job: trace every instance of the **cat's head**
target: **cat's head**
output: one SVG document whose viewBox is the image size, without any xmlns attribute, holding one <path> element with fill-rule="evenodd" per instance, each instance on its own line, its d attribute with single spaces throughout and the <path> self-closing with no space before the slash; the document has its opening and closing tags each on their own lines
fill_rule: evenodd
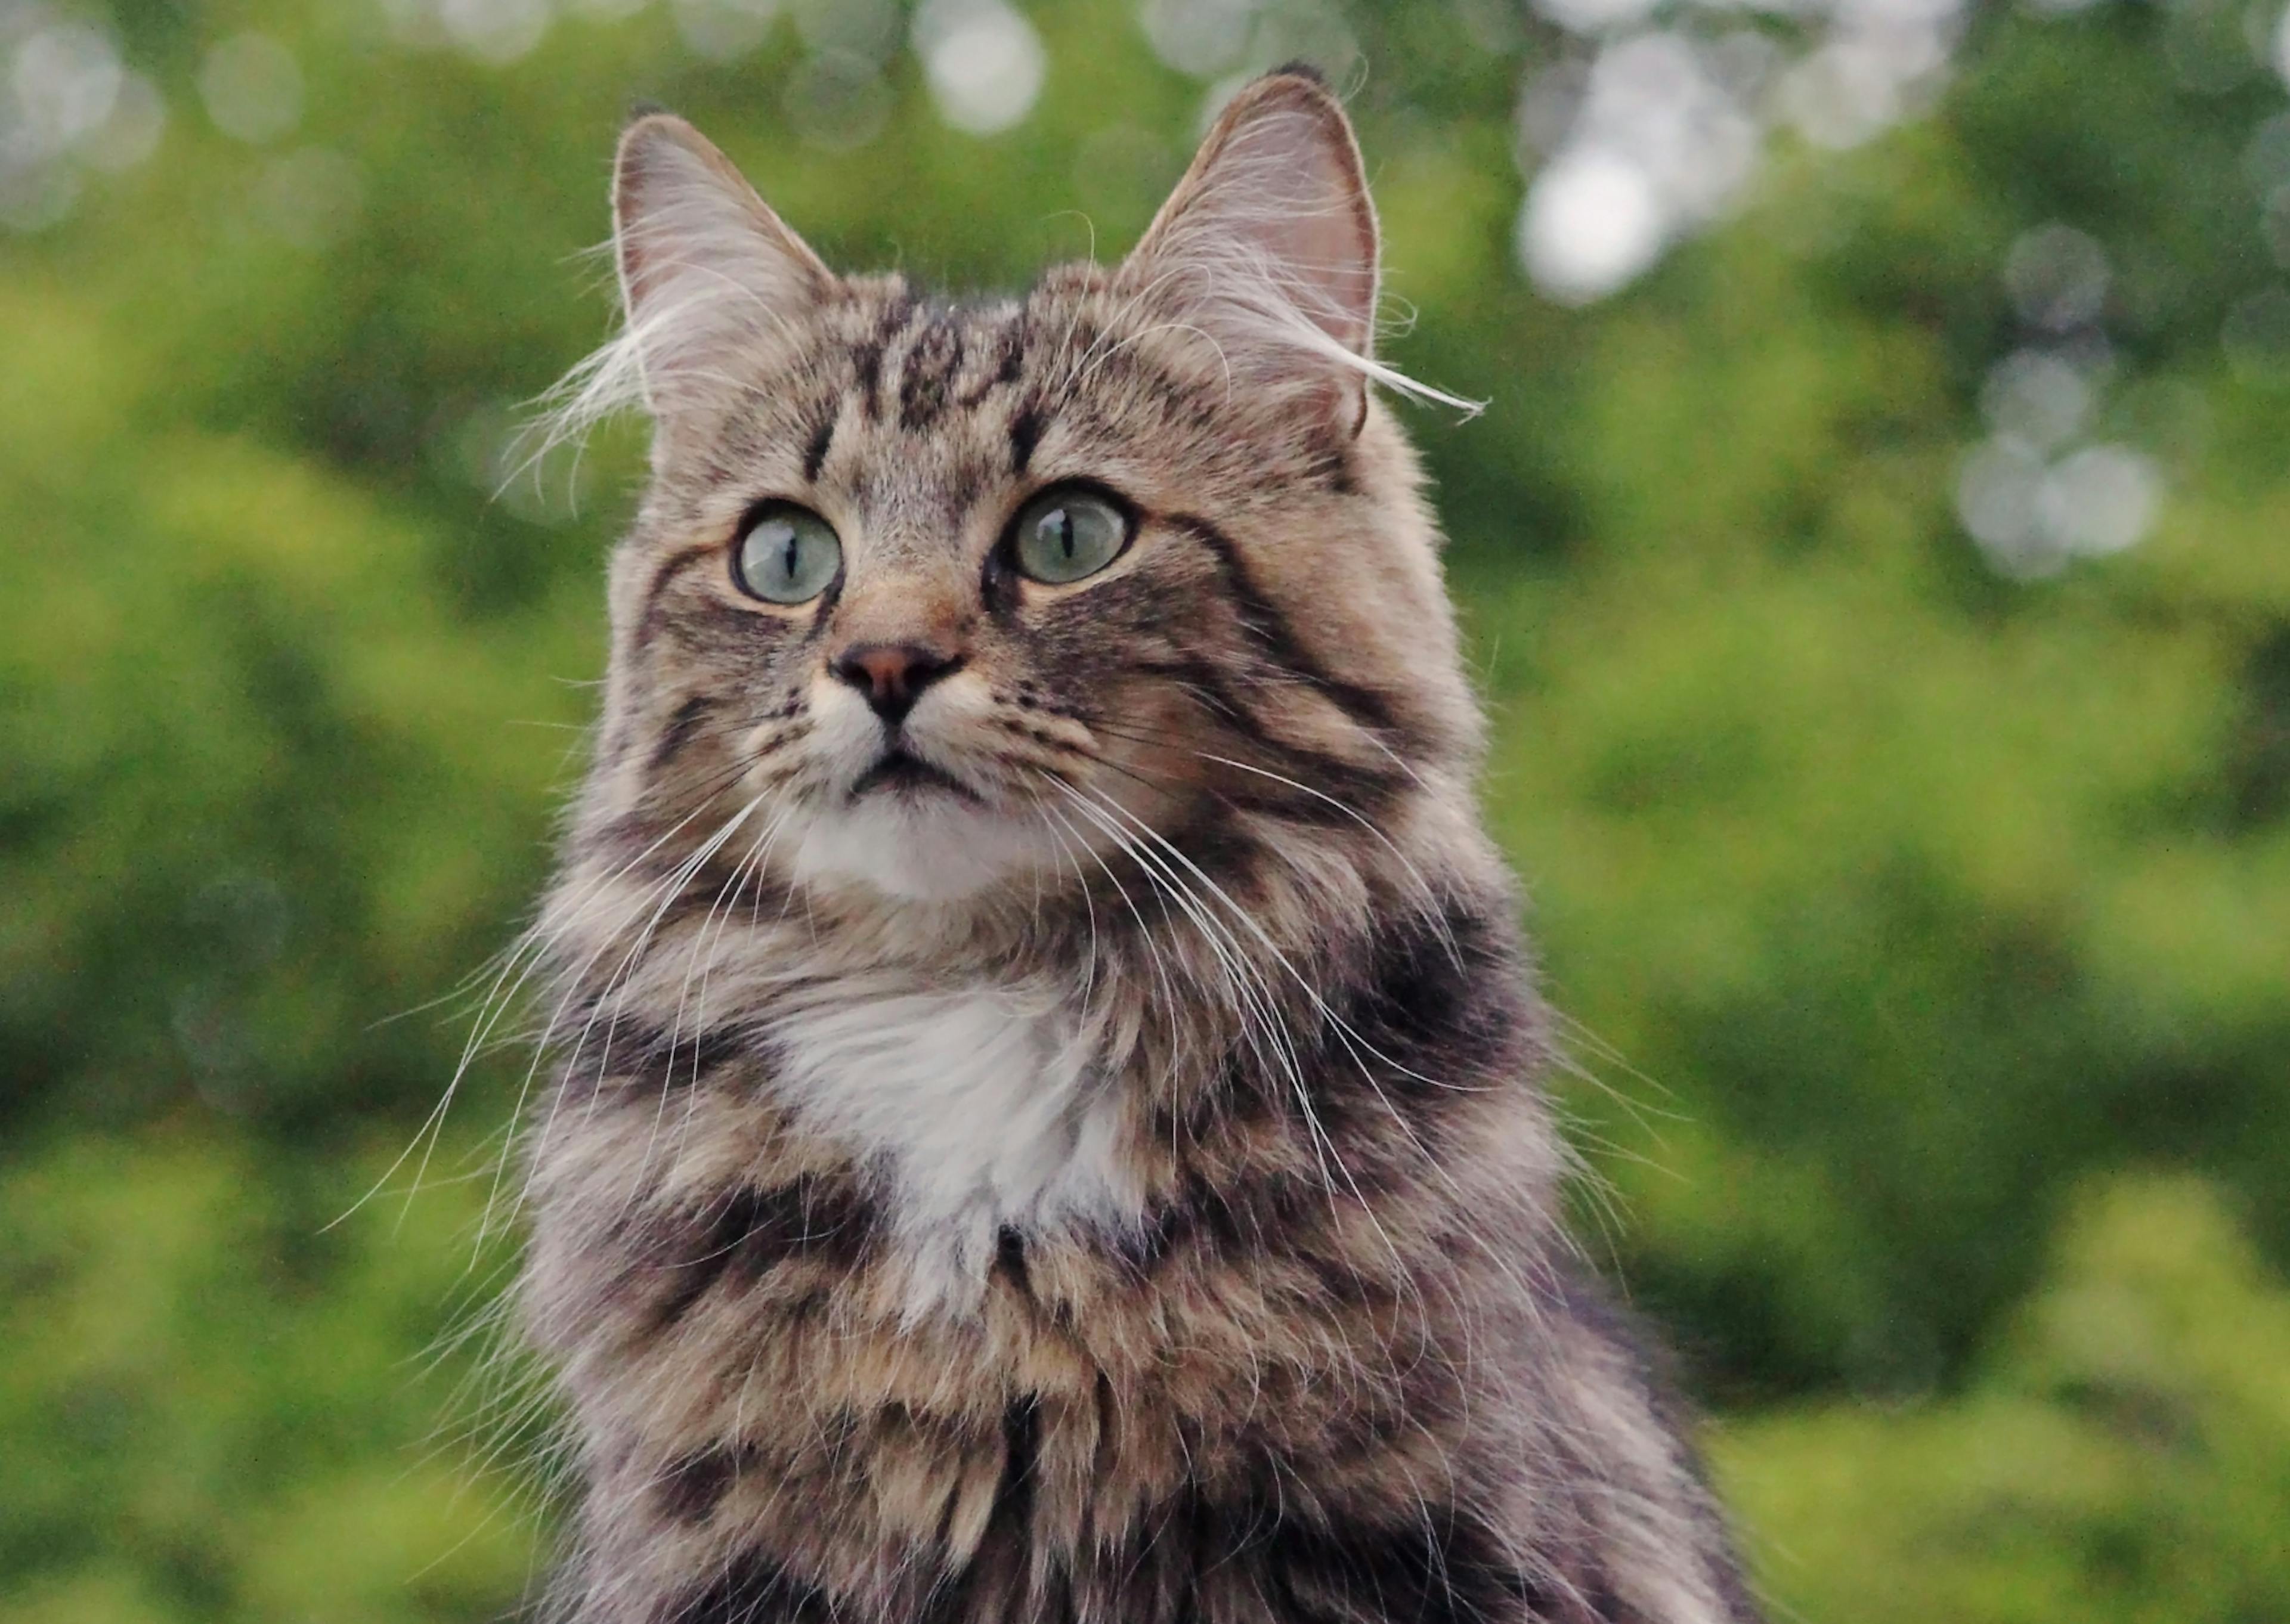
<svg viewBox="0 0 2290 1624">
<path fill-rule="evenodd" d="M 1413 460 L 1373 388 L 1414 387 L 1373 358 L 1378 235 L 1357 148 L 1341 107 L 1316 76 L 1289 70 L 1253 83 L 1229 104 L 1140 244 L 1119 267 L 1059 266 L 1021 299 L 953 301 L 913 293 L 900 278 L 838 276 L 763 203 L 727 160 L 682 120 L 653 114 L 628 128 L 617 158 L 615 241 L 627 325 L 570 385 L 569 418 L 638 404 L 654 421 L 652 483 L 613 574 L 613 654 L 592 811 L 627 824 L 709 835 L 739 816 L 737 844 L 788 881 L 890 898 L 944 900 L 1077 882 L 1119 850 L 1149 865 L 1188 862 L 1197 837 L 1381 839 L 1397 802 L 1467 772 L 1476 726 Z"/>
</svg>

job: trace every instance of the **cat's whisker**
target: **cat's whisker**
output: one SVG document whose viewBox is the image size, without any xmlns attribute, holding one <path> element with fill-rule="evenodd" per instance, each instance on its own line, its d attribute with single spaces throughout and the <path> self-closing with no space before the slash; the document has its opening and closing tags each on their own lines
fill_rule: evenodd
<svg viewBox="0 0 2290 1624">
<path fill-rule="evenodd" d="M 1141 869 L 1187 916 L 1220 964 L 1242 1016 L 1243 1036 L 1265 1058 L 1260 1039 L 1269 1041 L 1270 1055 L 1295 1095 L 1332 1198 L 1338 1193 L 1327 1172 L 1331 1166 L 1352 1181 L 1311 1102 L 1300 1057 L 1269 988 L 1230 932 L 1180 874 L 1147 844 L 1133 839 L 1100 808 L 1119 813 L 1117 804 L 1076 791 L 1068 793 L 1084 816 L 1096 823 Z M 1151 839 L 1152 831 L 1137 825 Z"/>
<path fill-rule="evenodd" d="M 583 1108 L 585 1115 L 592 1115 L 607 1079 L 611 1049 L 620 1018 L 619 990 L 640 964 L 661 920 L 682 895 L 684 888 L 760 803 L 760 796 L 746 803 L 710 838 L 680 863 L 656 892 L 660 900 L 594 1000 L 587 1019 L 566 1056 L 567 1075 L 576 1067 L 607 1004 L 613 1007 L 598 1056 L 596 1073 Z M 531 1157 L 537 1165 L 545 1153 L 563 1097 L 561 1089 L 553 1099 Z"/>
<path fill-rule="evenodd" d="M 400 1154 L 350 1206 L 321 1227 L 322 1234 L 346 1221 L 382 1189 L 419 1148 L 426 1145 L 408 1193 L 408 1202 L 420 1192 L 451 1107 L 463 1081 L 500 1020 L 512 1008 L 524 984 L 545 959 L 548 940 L 542 926 L 537 924 L 524 932 L 502 956 L 500 968 L 482 1001 L 471 1033 L 436 1105 Z M 647 855 L 692 820 L 696 812 L 681 820 L 647 848 Z M 524 1096 L 520 1092 L 517 1105 L 521 1110 Z M 609 883 L 609 876 L 589 890 Z"/>
<path fill-rule="evenodd" d="M 1060 825 L 1070 835 L 1077 849 L 1087 853 L 1101 869 L 1138 927 L 1137 940 L 1144 946 L 1147 961 L 1152 969 L 1162 996 L 1162 1007 L 1173 1012 L 1183 1009 L 1163 948 L 1135 902 L 1103 856 L 1077 832 L 1068 821 L 1045 803 L 1045 815 L 1056 815 Z M 1181 1050 L 1175 1059 L 1181 1060 Z M 1090 916 L 1094 925 L 1093 909 Z"/>
<path fill-rule="evenodd" d="M 502 998 L 500 1007 L 505 1010 L 516 996 L 525 980 L 543 963 L 555 944 L 587 924 L 614 884 L 651 857 L 700 817 L 708 804 L 704 800 L 637 853 L 572 892 L 569 917 L 553 920 L 545 917 L 528 930 L 524 940 L 532 954 L 517 981 Z M 514 1106 L 515 1119 L 522 1120 L 532 1089 L 578 980 L 610 947 L 612 932 L 605 932 L 599 946 L 583 960 L 532 1044 L 532 1057 L 521 1078 Z M 480 1252 L 493 1227 L 492 1220 L 514 1147 L 505 1145 L 481 1216 L 472 1255 Z M 727 787 L 739 775 L 737 770 L 723 775 L 709 795 Z M 465 1070 L 474 1048 L 462 1059 Z"/>
<path fill-rule="evenodd" d="M 1220 955 L 1252 980 L 1280 1039 L 1279 1054 L 1304 1122 L 1319 1155 L 1341 1174 L 1396 1263 L 1401 1255 L 1319 1119 L 1293 1037 L 1278 1017 L 1270 988 L 1230 932 L 1204 904 L 1189 911 L 1206 935 L 1225 944 Z M 1272 951 L 1275 959 L 1325 1012 L 1325 1005 L 1276 947 L 1256 920 L 1177 847 L 1106 796 L 1093 797 L 1107 812 L 1133 827 L 1144 840 L 1157 847 L 1189 873 Z M 1192 894 L 1181 876 L 1163 863 L 1172 884 Z M 1329 1190 L 1332 1198 L 1336 1193 L 1332 1182 Z M 1136 848 L 1142 861 L 1143 845 Z"/>
<path fill-rule="evenodd" d="M 746 858 L 735 861 L 728 876 L 718 889 L 693 934 L 667 1035 L 666 1051 L 661 1059 L 661 1084 L 651 1128 L 637 1164 L 640 1172 L 649 1168 L 675 1082 L 676 1057 L 695 972 L 706 954 L 709 969 L 712 969 L 714 948 L 721 940 L 720 927 L 712 943 L 709 935 L 727 897 L 734 898 L 744 876 Z M 703 1041 L 706 971 L 701 972 L 701 1009 L 695 1011 L 692 1084 L 695 1093 L 699 1086 L 701 1044 Z M 724 912 L 728 924 L 729 910 Z"/>
<path fill-rule="evenodd" d="M 1439 1089 L 1462 1087 L 1414 1070 L 1366 1041 L 1322 996 L 1258 923 L 1179 849 L 1109 799 L 1101 796 L 1101 803 L 1181 861 L 1245 924 L 1301 991 L 1345 1049 L 1356 1070 L 1426 1169 L 1460 1197 L 1464 1194 L 1408 1119 L 1388 1095 L 1368 1062 L 1370 1057 L 1412 1080 Z M 1488 1255 L 1505 1273 L 1515 1273 L 1513 1265 L 1488 1246 Z M 1400 1256 L 1387 1235 L 1385 1240 L 1396 1263 Z M 1362 1196 L 1362 1204 L 1381 1232 L 1370 1204 Z"/>
</svg>

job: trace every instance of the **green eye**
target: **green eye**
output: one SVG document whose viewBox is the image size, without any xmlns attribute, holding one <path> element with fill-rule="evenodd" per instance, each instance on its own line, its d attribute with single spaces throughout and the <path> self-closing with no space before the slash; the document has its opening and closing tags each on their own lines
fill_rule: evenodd
<svg viewBox="0 0 2290 1624">
<path fill-rule="evenodd" d="M 841 548 L 835 532 L 820 516 L 792 503 L 778 502 L 761 509 L 741 538 L 734 558 L 734 574 L 740 587 L 750 596 L 776 604 L 801 604 L 818 597 L 833 582 L 841 566 Z"/>
<path fill-rule="evenodd" d="M 1046 584 L 1062 584 L 1082 580 L 1105 568 L 1122 552 L 1128 540 L 1129 524 L 1126 516 L 1109 500 L 1085 489 L 1068 487 L 1045 492 L 1029 504 L 1019 516 L 1014 540 L 1015 562 L 1025 575 Z"/>
</svg>

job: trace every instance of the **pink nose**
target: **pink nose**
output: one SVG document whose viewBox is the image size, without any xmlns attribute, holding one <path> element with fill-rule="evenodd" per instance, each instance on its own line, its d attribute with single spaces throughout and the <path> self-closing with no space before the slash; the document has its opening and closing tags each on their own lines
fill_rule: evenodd
<svg viewBox="0 0 2290 1624">
<path fill-rule="evenodd" d="M 961 668 L 962 657 L 943 650 L 912 643 L 874 643 L 857 645 L 840 653 L 830 665 L 832 675 L 861 692 L 878 716 L 893 727 L 900 724 L 925 687 Z"/>
</svg>

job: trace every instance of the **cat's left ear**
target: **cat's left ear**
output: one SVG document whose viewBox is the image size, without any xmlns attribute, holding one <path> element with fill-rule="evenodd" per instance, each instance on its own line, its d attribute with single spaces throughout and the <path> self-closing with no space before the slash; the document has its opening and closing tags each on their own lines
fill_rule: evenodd
<svg viewBox="0 0 2290 1624">
<path fill-rule="evenodd" d="M 1357 147 L 1346 115 L 1323 79 L 1309 69 L 1292 67 L 1245 85 L 1222 111 L 1189 168 L 1118 274 L 1121 285 L 1137 291 L 1157 290 L 1174 299 L 1221 351 L 1237 385 L 1300 384 L 1330 408 L 1361 420 L 1368 378 L 1382 374 L 1373 356 L 1379 269 L 1378 228 Z"/>
<path fill-rule="evenodd" d="M 728 159 L 684 119 L 651 112 L 628 126 L 619 144 L 614 175 L 614 244 L 627 324 L 626 340 L 640 370 L 643 398 L 657 421 L 705 398 L 722 376 L 722 356 L 745 338 L 797 317 L 829 295 L 837 280 L 813 250 L 766 205 Z"/>
</svg>

